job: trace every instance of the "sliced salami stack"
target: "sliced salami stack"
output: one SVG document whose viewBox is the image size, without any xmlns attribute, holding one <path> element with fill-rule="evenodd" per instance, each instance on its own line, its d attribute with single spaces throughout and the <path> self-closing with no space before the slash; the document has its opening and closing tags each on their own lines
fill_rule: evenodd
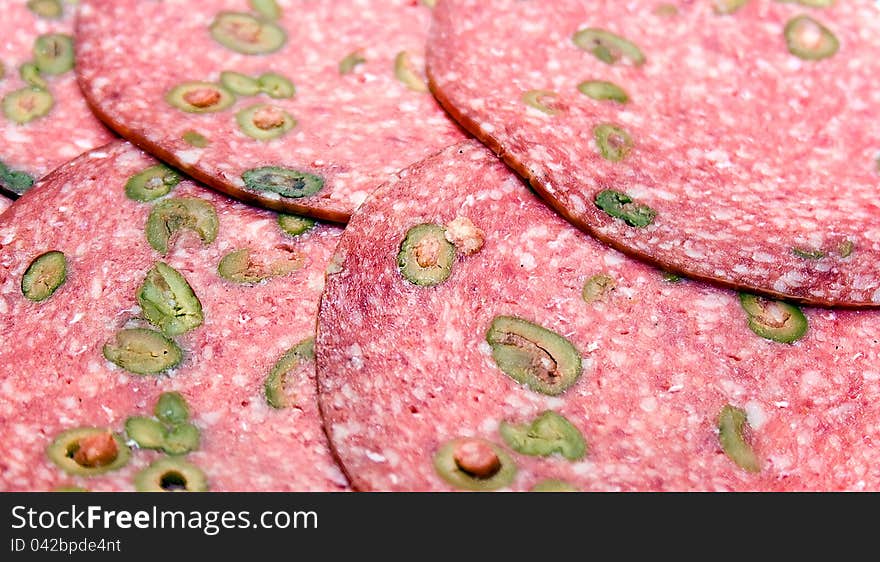
<svg viewBox="0 0 880 562">
<path fill-rule="evenodd" d="M 0 44 L 0 164 L 0 210 L 9 205 L 9 198 L 15 198 L 33 185 L 34 181 L 60 165 L 86 151 L 109 142 L 113 136 L 90 111 L 78 87 L 74 73 L 75 51 L 73 32 L 75 5 L 61 0 L 16 0 L 3 3 L 2 40 Z"/>
<path fill-rule="evenodd" d="M 605 247 L 553 214 L 490 152 L 472 141 L 428 159 L 371 197 L 349 223 L 333 258 L 320 310 L 316 349 L 321 408 L 333 447 L 353 485 L 359 490 L 578 490 L 587 491 L 862 490 L 880 486 L 880 471 L 876 469 L 880 383 L 876 366 L 880 345 L 877 313 L 799 308 L 676 278 Z"/>
<path fill-rule="evenodd" d="M 880 9 L 870 0 L 841 2 L 713 1 L 674 3 L 564 0 L 559 2 L 451 0 L 438 4 L 428 48 L 428 70 L 433 90 L 445 109 L 529 181 L 550 205 L 580 228 L 624 252 L 678 273 L 772 296 L 823 305 L 874 306 L 880 303 L 880 257 L 877 198 L 880 131 L 872 119 L 880 110 Z"/>
<path fill-rule="evenodd" d="M 127 143 L 119 141 L 84 155 L 49 175 L 0 218 L 0 311 L 2 383 L 0 387 L 0 421 L 8 454 L 0 462 L 0 490 L 46 490 L 71 486 L 95 490 L 344 490 L 348 486 L 329 453 L 316 402 L 312 348 L 318 299 L 324 283 L 324 269 L 341 232 L 337 228 L 247 207 L 186 179 Z"/>
<path fill-rule="evenodd" d="M 428 92 L 422 69 L 431 9 L 415 1 L 251 2 L 244 0 L 205 0 L 198 2 L 142 2 L 138 0 L 83 1 L 78 22 L 78 78 L 94 111 L 120 134 L 209 185 L 253 204 L 343 222 L 370 192 L 402 168 L 464 138 Z"/>
</svg>

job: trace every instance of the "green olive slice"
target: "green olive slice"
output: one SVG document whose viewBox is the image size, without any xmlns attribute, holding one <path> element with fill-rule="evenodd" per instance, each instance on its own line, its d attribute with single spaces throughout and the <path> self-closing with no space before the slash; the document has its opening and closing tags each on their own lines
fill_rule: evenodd
<svg viewBox="0 0 880 562">
<path fill-rule="evenodd" d="M 39 17 L 50 19 L 59 19 L 63 14 L 63 7 L 60 0 L 28 0 L 27 7 L 31 12 Z"/>
<path fill-rule="evenodd" d="M 171 391 L 164 392 L 160 395 L 154 408 L 154 414 L 163 423 L 174 426 L 180 425 L 186 423 L 189 419 L 190 415 L 188 406 L 186 400 L 179 392 Z"/>
<path fill-rule="evenodd" d="M 716 14 L 733 14 L 746 5 L 751 0 L 712 0 L 712 5 Z"/>
<path fill-rule="evenodd" d="M 338 66 L 339 75 L 345 75 L 354 71 L 357 66 L 365 63 L 366 59 L 360 50 L 356 50 L 349 54 L 341 60 Z"/>
<path fill-rule="evenodd" d="M 577 88 L 583 94 L 593 99 L 600 101 L 612 101 L 623 104 L 627 103 L 630 98 L 626 91 L 619 86 L 611 82 L 599 80 L 588 80 L 580 83 Z"/>
<path fill-rule="evenodd" d="M 284 99 L 293 97 L 296 92 L 295 86 L 289 79 L 282 75 L 272 72 L 268 72 L 260 75 L 257 80 L 260 91 L 275 99 Z"/>
<path fill-rule="evenodd" d="M 130 439 L 136 442 L 139 448 L 144 449 L 161 449 L 165 441 L 165 436 L 167 431 L 163 425 L 155 419 L 141 416 L 128 417 L 125 423 L 125 432 Z"/>
<path fill-rule="evenodd" d="M 106 428 L 83 427 L 65 431 L 58 435 L 47 449 L 48 458 L 66 472 L 78 476 L 94 476 L 122 468 L 130 459 L 130 450 L 121 437 Z"/>
<path fill-rule="evenodd" d="M 451 273 L 455 258 L 455 246 L 447 240 L 445 228 L 440 225 L 431 223 L 425 223 L 411 227 L 406 233 L 399 250 L 397 258 L 398 267 L 403 277 L 408 281 L 416 285 L 428 287 L 437 285 L 447 280 Z"/>
<path fill-rule="evenodd" d="M 0 187 L 18 195 L 21 195 L 34 185 L 35 181 L 33 177 L 25 172 L 13 170 L 0 161 Z"/>
<path fill-rule="evenodd" d="M 789 20 L 784 29 L 784 35 L 787 47 L 790 53 L 804 60 L 819 60 L 833 56 L 839 49 L 840 45 L 839 41 L 832 31 L 808 15 L 800 15 Z"/>
<path fill-rule="evenodd" d="M 263 18 L 270 21 L 278 20 L 281 17 L 282 11 L 276 0 L 249 0 L 252 9 Z"/>
<path fill-rule="evenodd" d="M 186 197 L 165 199 L 155 204 L 149 215 L 145 229 L 147 239 L 151 246 L 163 255 L 168 253 L 169 245 L 182 229 L 194 231 L 205 244 L 211 244 L 217 236 L 219 225 L 217 214 L 212 204 L 200 198 L 193 198 Z"/>
<path fill-rule="evenodd" d="M 558 96 L 555 92 L 547 90 L 529 90 L 523 94 L 522 99 L 525 104 L 546 114 L 551 115 L 557 115 L 561 110 L 554 104 L 555 100 Z"/>
<path fill-rule="evenodd" d="M 485 336 L 492 350 L 492 355 L 497 365 L 507 376 L 539 393 L 553 396 L 561 394 L 575 383 L 582 374 L 582 362 L 580 353 L 569 340 L 558 334 L 541 326 L 517 317 L 509 316 L 496 316 Z"/>
<path fill-rule="evenodd" d="M 209 139 L 202 134 L 197 131 L 193 130 L 188 130 L 183 133 L 182 137 L 183 141 L 192 146 L 198 148 L 203 148 L 207 147 L 210 143 Z"/>
<path fill-rule="evenodd" d="M 796 256 L 804 259 L 813 260 L 819 260 L 827 256 L 824 251 L 817 249 L 811 249 L 799 247 L 792 247 L 792 253 Z"/>
<path fill-rule="evenodd" d="M 582 298 L 587 303 L 591 303 L 604 300 L 609 292 L 615 289 L 615 282 L 613 278 L 606 274 L 595 274 L 586 281 L 582 290 Z"/>
<path fill-rule="evenodd" d="M 237 95 L 248 96 L 257 95 L 261 90 L 257 80 L 247 75 L 232 71 L 223 71 L 220 75 L 220 83 L 227 89 Z"/>
<path fill-rule="evenodd" d="M 434 467 L 440 477 L 456 488 L 478 491 L 496 490 L 510 485 L 516 474 L 516 466 L 508 454 L 500 447 L 486 440 L 477 438 L 458 438 L 445 443 L 439 448 L 434 457 Z"/>
<path fill-rule="evenodd" d="M 290 236 L 299 236 L 309 231 L 315 227 L 317 223 L 315 219 L 295 215 L 279 214 L 278 217 L 278 224 L 284 233 Z"/>
<path fill-rule="evenodd" d="M 625 158 L 630 152 L 633 146 L 633 142 L 631 137 L 626 130 L 617 125 L 609 123 L 603 123 L 594 127 L 594 137 L 602 157 L 612 162 L 619 162 Z"/>
<path fill-rule="evenodd" d="M 140 492 L 203 492 L 208 490 L 208 482 L 203 470 L 179 457 L 164 457 L 155 461 L 146 468 L 137 473 L 134 478 L 135 489 Z"/>
<path fill-rule="evenodd" d="M 769 300 L 750 294 L 740 293 L 740 304 L 747 314 L 749 328 L 757 335 L 769 340 L 781 343 L 792 343 L 799 340 L 806 334 L 808 327 L 807 318 L 797 306 L 785 302 Z"/>
<path fill-rule="evenodd" d="M 278 50 L 285 44 L 287 37 L 283 29 L 274 23 L 262 20 L 250 14 L 237 12 L 221 12 L 215 18 L 210 27 L 210 32 L 213 39 L 225 47 L 242 54 L 251 55 L 267 54 Z"/>
<path fill-rule="evenodd" d="M 308 377 L 307 370 L 314 370 L 314 338 L 309 338 L 299 343 L 285 353 L 272 368 L 264 384 L 265 397 L 268 405 L 276 409 L 281 409 L 297 405 L 297 397 L 290 388 L 295 373 Z"/>
<path fill-rule="evenodd" d="M 220 261 L 218 265 L 218 274 L 223 278 L 239 284 L 255 284 L 271 278 L 284 276 L 298 269 L 302 264 L 302 259 L 291 251 L 283 251 L 283 255 L 277 259 L 261 260 L 248 248 L 244 248 L 227 253 Z"/>
<path fill-rule="evenodd" d="M 47 81 L 40 75 L 40 70 L 36 64 L 32 62 L 28 62 L 21 65 L 19 69 L 19 73 L 22 80 L 32 87 L 38 89 L 47 90 L 49 86 Z"/>
<path fill-rule="evenodd" d="M 239 111 L 236 115 L 236 120 L 243 133 L 257 140 L 270 140 L 282 136 L 296 125 L 296 120 L 288 113 L 277 106 L 266 104 L 256 104 Z"/>
<path fill-rule="evenodd" d="M 725 454 L 741 468 L 749 472 L 761 472 L 761 463 L 751 446 L 746 439 L 748 427 L 746 412 L 727 403 L 720 412 L 717 423 L 720 444 Z"/>
<path fill-rule="evenodd" d="M 838 252 L 841 258 L 846 258 L 852 255 L 854 249 L 854 245 L 853 241 L 847 239 L 838 244 Z"/>
<path fill-rule="evenodd" d="M 204 322 L 201 303 L 184 277 L 173 268 L 162 262 L 157 262 L 147 274 L 143 283 L 137 293 L 137 300 L 142 309 L 145 318 L 160 329 L 167 336 L 172 337 L 181 335 L 198 327 Z"/>
<path fill-rule="evenodd" d="M 180 84 L 171 89 L 165 96 L 166 101 L 174 107 L 188 113 L 207 113 L 221 111 L 231 106 L 235 101 L 235 95 L 222 85 L 209 82 L 192 81 Z"/>
<path fill-rule="evenodd" d="M 173 169 L 163 164 L 156 164 L 130 177 L 125 184 L 125 193 L 128 198 L 140 202 L 149 202 L 168 194 L 181 180 L 181 176 Z"/>
<path fill-rule="evenodd" d="M 183 455 L 198 449 L 200 442 L 200 430 L 194 424 L 186 423 L 172 427 L 166 434 L 161 447 L 164 452 L 171 455 Z"/>
<path fill-rule="evenodd" d="M 531 489 L 532 492 L 580 492 L 577 488 L 565 481 L 556 479 L 547 479 L 539 481 Z"/>
<path fill-rule="evenodd" d="M 103 354 L 105 358 L 120 367 L 135 374 L 146 375 L 158 374 L 168 370 L 178 365 L 182 359 L 182 352 L 175 342 L 165 336 L 160 332 L 143 328 L 129 328 L 118 331 L 114 339 L 106 343 L 103 347 Z"/>
<path fill-rule="evenodd" d="M 529 424 L 516 424 L 505 421 L 500 422 L 499 431 L 506 444 L 513 450 L 522 454 L 533 456 L 549 456 L 557 453 L 569 460 L 578 460 L 584 457 L 587 452 L 587 444 L 578 428 L 563 416 L 553 411 L 545 411 Z"/>
<path fill-rule="evenodd" d="M 424 80 L 419 76 L 413 67 L 408 54 L 406 51 L 400 51 L 395 58 L 394 69 L 395 77 L 410 90 L 421 93 L 428 92 L 428 87 Z"/>
<path fill-rule="evenodd" d="M 577 31 L 572 38 L 575 45 L 591 54 L 601 61 L 612 65 L 624 59 L 634 66 L 641 66 L 646 60 L 643 53 L 636 44 L 620 36 L 606 30 L 595 28 L 587 28 Z"/>
<path fill-rule="evenodd" d="M 36 302 L 41 302 L 51 297 L 58 288 L 65 282 L 67 275 L 67 264 L 65 255 L 59 251 L 54 250 L 41 254 L 33 259 L 24 273 L 21 282 L 21 291 L 27 299 Z"/>
<path fill-rule="evenodd" d="M 40 88 L 26 87 L 8 93 L 2 100 L 3 112 L 7 119 L 18 124 L 25 124 L 35 119 L 47 115 L 54 105 L 54 99 L 51 93 Z"/>
<path fill-rule="evenodd" d="M 309 173 L 292 169 L 273 166 L 266 166 L 249 170 L 242 174 L 242 178 L 247 188 L 256 191 L 266 191 L 276 193 L 284 197 L 293 198 L 300 198 L 315 195 L 324 185 L 324 179 L 319 176 Z"/>
<path fill-rule="evenodd" d="M 615 190 L 602 190 L 595 197 L 594 202 L 596 206 L 610 216 L 622 220 L 628 225 L 639 228 L 644 228 L 651 224 L 656 216 L 656 211 L 646 205 L 634 202 L 632 198 L 626 194 Z"/>
<path fill-rule="evenodd" d="M 41 73 L 52 75 L 62 74 L 72 69 L 74 65 L 74 46 L 73 39 L 70 35 L 58 33 L 51 33 L 39 36 L 34 43 L 33 49 L 34 61 Z"/>
</svg>

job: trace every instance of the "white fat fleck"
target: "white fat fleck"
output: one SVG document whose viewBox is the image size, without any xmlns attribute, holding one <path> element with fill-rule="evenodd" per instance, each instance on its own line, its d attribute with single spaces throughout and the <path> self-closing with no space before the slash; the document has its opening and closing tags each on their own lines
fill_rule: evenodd
<svg viewBox="0 0 880 562">
<path fill-rule="evenodd" d="M 369 194 L 365 191 L 356 191 L 350 194 L 349 199 L 355 207 L 359 207 L 367 197 Z"/>
<path fill-rule="evenodd" d="M 747 418 L 750 426 L 755 429 L 759 429 L 765 424 L 768 419 L 769 418 L 759 402 L 755 401 L 750 401 L 745 404 L 744 409 L 746 412 Z"/>
<path fill-rule="evenodd" d="M 772 263 L 775 261 L 773 255 L 767 253 L 761 252 L 756 252 L 752 254 L 752 260 L 763 263 Z"/>
<path fill-rule="evenodd" d="M 586 206 L 584 200 L 580 196 L 576 195 L 570 195 L 570 201 L 575 212 L 580 214 L 586 212 Z"/>
<path fill-rule="evenodd" d="M 683 384 L 672 384 L 667 390 L 668 393 L 675 393 L 680 391 L 683 390 L 684 386 Z"/>
<path fill-rule="evenodd" d="M 589 354 L 590 353 L 597 350 L 600 346 L 598 342 L 594 341 L 592 341 L 587 345 L 586 350 Z"/>
<path fill-rule="evenodd" d="M 88 157 L 92 159 L 104 159 L 108 157 L 108 153 L 107 152 L 99 151 L 94 151 L 90 153 L 88 153 Z"/>
<path fill-rule="evenodd" d="M 494 418 L 485 418 L 480 424 L 479 428 L 481 432 L 487 434 L 491 434 L 495 432 L 498 427 L 498 421 Z"/>
<path fill-rule="evenodd" d="M 236 385 L 242 387 L 246 386 L 248 383 L 248 378 L 240 373 L 233 375 L 231 381 Z"/>
<path fill-rule="evenodd" d="M 605 264 L 611 267 L 621 265 L 624 261 L 623 255 L 616 252 L 610 252 L 605 254 L 603 260 Z"/>
<path fill-rule="evenodd" d="M 90 286 L 90 296 L 92 299 L 97 301 L 101 298 L 103 291 L 102 279 L 97 276 L 92 279 Z"/>
<path fill-rule="evenodd" d="M 535 258 L 531 254 L 527 253 L 523 253 L 520 257 L 520 266 L 526 270 L 531 271 L 535 269 L 537 265 Z"/>
<path fill-rule="evenodd" d="M 690 257 L 696 259 L 701 259 L 705 258 L 704 252 L 691 248 L 685 248 L 685 254 Z"/>
<path fill-rule="evenodd" d="M 80 312 L 76 312 L 72 318 L 69 322 L 70 325 L 76 324 L 78 322 L 84 317 L 84 313 Z"/>
<path fill-rule="evenodd" d="M 650 413 L 655 411 L 657 407 L 657 400 L 653 396 L 649 396 L 642 399 L 639 404 L 640 408 L 644 411 Z"/>
<path fill-rule="evenodd" d="M 383 463 L 387 462 L 386 457 L 378 453 L 371 451 L 366 451 L 367 458 L 374 462 Z"/>
<path fill-rule="evenodd" d="M 114 411 L 110 408 L 105 405 L 101 404 L 101 408 L 105 413 L 107 417 L 108 421 L 113 420 L 114 416 Z"/>
<path fill-rule="evenodd" d="M 780 408 L 786 408 L 790 405 L 788 401 L 775 401 L 774 400 L 773 405 Z"/>
<path fill-rule="evenodd" d="M 206 425 L 213 425 L 217 423 L 221 419 L 223 415 L 221 411 L 215 411 L 211 412 L 205 412 L 200 415 L 200 420 Z"/>
</svg>

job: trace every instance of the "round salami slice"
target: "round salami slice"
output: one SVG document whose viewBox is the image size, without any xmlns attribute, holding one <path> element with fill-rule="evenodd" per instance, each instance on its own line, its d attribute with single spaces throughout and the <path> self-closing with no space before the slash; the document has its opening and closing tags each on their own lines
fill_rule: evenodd
<svg viewBox="0 0 880 562">
<path fill-rule="evenodd" d="M 871 306 L 880 304 L 880 210 L 876 197 L 880 132 L 872 116 L 880 112 L 880 8 L 872 1 L 837 2 L 826 9 L 810 9 L 805 2 L 752 1 L 632 2 L 566 0 L 561 2 L 451 0 L 438 5 L 426 63 L 434 93 L 457 120 L 516 168 L 563 217 L 614 247 L 669 270 L 735 288 L 747 288 L 768 296 L 821 305 Z"/>
<path fill-rule="evenodd" d="M 245 201 L 278 210 L 300 213 L 335 221 L 345 221 L 367 194 L 402 168 L 465 138 L 428 92 L 422 69 L 431 10 L 418 2 L 406 0 L 317 2 L 294 0 L 265 1 L 229 0 L 142 2 L 138 0 L 83 1 L 77 28 L 78 50 L 77 73 L 86 96 L 96 113 L 120 134 L 209 185 Z"/>
<path fill-rule="evenodd" d="M 43 490 L 72 486 L 95 490 L 205 489 L 226 491 L 343 490 L 348 486 L 329 452 L 316 401 L 313 349 L 315 317 L 326 264 L 341 232 L 337 227 L 309 224 L 245 206 L 183 178 L 127 143 L 118 141 L 84 155 L 51 173 L 0 218 L 0 364 L 4 365 L 0 393 L 0 420 L 5 452 L 0 461 L 0 490 Z"/>
<path fill-rule="evenodd" d="M 74 57 L 73 28 L 75 5 L 67 0 L 12 0 L 3 4 L 2 39 L 0 43 L 0 193 L 15 198 L 32 186 L 35 181 L 56 167 L 86 151 L 109 142 L 114 136 L 90 111 L 79 88 L 73 71 Z"/>
<path fill-rule="evenodd" d="M 316 349 L 320 403 L 330 441 L 354 487 L 361 490 L 762 490 L 859 490 L 880 488 L 880 471 L 877 467 L 880 411 L 880 330 L 876 311 L 809 310 L 680 279 L 611 250 L 555 215 L 486 149 L 470 141 L 419 164 L 370 198 L 353 217 L 335 252 L 320 309 Z"/>
</svg>

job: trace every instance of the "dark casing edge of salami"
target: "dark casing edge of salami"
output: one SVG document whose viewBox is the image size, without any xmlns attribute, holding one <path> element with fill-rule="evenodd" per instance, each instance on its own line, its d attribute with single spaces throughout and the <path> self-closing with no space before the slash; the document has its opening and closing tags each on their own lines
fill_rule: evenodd
<svg viewBox="0 0 880 562">
<path fill-rule="evenodd" d="M 123 138 L 148 153 L 185 173 L 202 184 L 248 204 L 282 213 L 294 214 L 342 224 L 348 223 L 351 214 L 335 209 L 304 205 L 293 202 L 264 198 L 256 194 L 220 180 L 183 163 L 170 152 L 159 145 L 148 140 L 142 135 L 122 124 L 114 121 L 108 114 L 104 112 L 81 76 L 77 74 L 78 84 L 89 107 L 98 119 Z M 304 201 L 310 200 L 304 197 Z"/>
<path fill-rule="evenodd" d="M 325 410 L 324 400 L 322 400 L 322 380 L 321 371 L 318 367 L 319 354 L 315 352 L 315 382 L 317 394 L 316 398 L 322 427 L 332 458 L 343 474 L 352 490 L 356 492 L 368 492 L 377 491 L 367 486 L 350 473 L 339 452 L 328 428 L 329 415 Z M 319 299 L 315 324 L 315 344 L 320 346 L 322 325 L 320 321 L 325 304 L 330 273 L 328 267 L 324 274 L 324 288 Z M 338 251 L 346 242 L 347 237 L 355 230 L 346 227 L 337 243 L 337 247 L 331 260 L 332 264 Z M 353 222 L 356 229 L 359 215 L 355 211 L 349 224 Z M 384 184 L 374 191 L 374 193 L 382 189 Z"/>
<path fill-rule="evenodd" d="M 543 185 L 528 169 L 512 155 L 507 153 L 500 141 L 490 134 L 484 133 L 477 122 L 458 111 L 436 83 L 429 64 L 426 70 L 429 87 L 436 100 L 454 120 L 491 150 L 519 175 L 527 180 L 529 184 L 551 208 L 572 224 L 603 243 L 629 256 L 664 270 L 690 279 L 702 281 L 724 288 L 753 294 L 777 300 L 818 307 L 849 309 L 873 309 L 880 308 L 879 303 L 841 303 L 822 299 L 789 295 L 764 288 L 757 288 L 735 283 L 723 278 L 695 274 L 649 254 L 634 249 L 598 232 L 587 223 L 569 212 L 559 201 L 548 194 Z"/>
</svg>

